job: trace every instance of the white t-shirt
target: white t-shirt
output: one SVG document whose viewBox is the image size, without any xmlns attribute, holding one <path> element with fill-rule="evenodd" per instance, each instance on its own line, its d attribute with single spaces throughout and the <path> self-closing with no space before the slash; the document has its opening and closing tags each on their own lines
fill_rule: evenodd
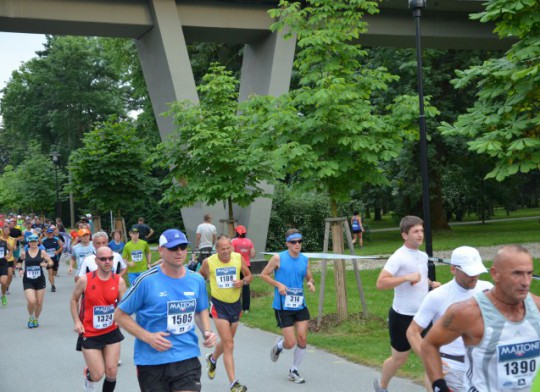
<svg viewBox="0 0 540 392">
<path fill-rule="evenodd" d="M 412 250 L 403 245 L 390 257 L 383 268 L 395 277 L 398 277 L 417 272 L 421 273 L 421 280 L 414 284 L 407 282 L 402 283 L 394 288 L 394 297 L 392 307 L 396 312 L 403 315 L 414 316 L 421 304 L 429 289 L 428 272 L 428 257 L 426 253 L 419 250 Z"/>
<path fill-rule="evenodd" d="M 78 274 L 81 277 L 86 275 L 86 273 L 95 271 L 98 268 L 95 260 L 96 256 L 92 254 L 86 257 L 81 264 Z M 114 260 L 113 258 L 113 263 L 112 272 L 116 273 L 123 270 L 127 267 L 120 254 L 113 252 Z M 118 270 L 118 265 L 120 265 L 120 270 Z"/>
<path fill-rule="evenodd" d="M 476 293 L 491 289 L 493 284 L 486 281 L 478 280 L 474 289 L 467 290 L 459 285 L 454 279 L 438 288 L 433 290 L 426 296 L 421 305 L 413 320 L 423 329 L 427 328 L 432 321 L 434 322 L 440 318 L 445 312 L 449 306 L 455 303 L 467 300 L 474 296 Z M 465 355 L 465 348 L 461 336 L 451 343 L 441 346 L 440 352 L 456 356 L 461 356 Z M 466 370 L 464 363 L 452 361 L 452 367 L 464 371 Z M 448 361 L 445 357 L 443 360 Z"/>
<path fill-rule="evenodd" d="M 216 228 L 213 224 L 207 223 L 203 223 L 198 225 L 196 233 L 201 235 L 200 236 L 199 248 L 213 247 L 213 236 L 217 234 Z"/>
</svg>

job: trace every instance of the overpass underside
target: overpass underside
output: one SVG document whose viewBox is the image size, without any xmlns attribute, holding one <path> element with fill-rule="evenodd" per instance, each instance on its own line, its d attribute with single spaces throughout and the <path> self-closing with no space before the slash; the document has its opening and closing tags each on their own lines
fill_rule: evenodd
<svg viewBox="0 0 540 392">
<path fill-rule="evenodd" d="M 217 42 L 245 45 L 241 76 L 240 99 L 244 99 L 251 94 L 278 95 L 288 92 L 295 49 L 295 39 L 286 40 L 279 34 L 271 33 L 269 29 L 272 22 L 266 11 L 275 6 L 278 1 L 258 0 L 207 1 L 199 0 L 0 0 L 0 31 L 43 34 L 122 37 L 135 39 L 143 71 L 162 139 L 174 129 L 171 119 L 161 116 L 170 101 L 189 99 L 198 103 L 198 98 L 186 44 L 192 42 Z M 469 13 L 482 11 L 481 0 L 428 0 L 428 8 L 422 12 L 422 43 L 424 47 L 447 49 L 507 49 L 510 42 L 499 40 L 492 32 L 493 26 L 469 20 Z M 369 46 L 414 47 L 414 22 L 406 0 L 382 0 L 380 4 L 381 14 L 364 18 L 369 24 L 369 32 L 362 36 L 358 43 Z M 271 205 L 270 199 L 259 199 L 250 208 L 234 210 L 241 223 L 247 226 L 257 249 L 261 250 L 265 248 Z M 198 205 L 181 211 L 191 242 L 195 237 L 195 230 L 205 212 L 210 212 L 216 221 L 227 218 L 224 206 L 220 204 L 213 206 Z"/>
</svg>

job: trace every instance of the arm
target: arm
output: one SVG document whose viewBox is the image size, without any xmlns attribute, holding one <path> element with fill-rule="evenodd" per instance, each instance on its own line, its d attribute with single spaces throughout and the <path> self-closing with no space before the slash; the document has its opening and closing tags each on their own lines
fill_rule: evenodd
<svg viewBox="0 0 540 392">
<path fill-rule="evenodd" d="M 217 339 L 215 333 L 211 330 L 211 326 L 209 318 L 209 314 L 207 308 L 199 313 L 195 313 L 195 321 L 204 338 L 203 345 L 208 348 L 215 346 Z"/>
<path fill-rule="evenodd" d="M 282 295 L 286 295 L 286 291 L 287 287 L 281 283 L 272 278 L 271 274 L 272 275 L 277 268 L 278 270 L 280 263 L 280 259 L 279 255 L 274 255 L 270 260 L 267 265 L 261 273 L 260 277 L 267 283 L 277 288 L 278 288 L 278 292 Z"/>
<path fill-rule="evenodd" d="M 120 273 L 119 284 L 119 288 L 118 297 L 117 299 L 119 303 L 121 299 L 125 293 L 127 289 L 126 284 Z"/>
<path fill-rule="evenodd" d="M 147 247 L 148 249 L 146 254 L 147 262 L 148 267 L 151 268 L 152 266 L 151 262 L 152 256 L 150 249 L 147 243 Z"/>
<path fill-rule="evenodd" d="M 209 271 L 208 258 L 207 258 L 203 260 L 201 267 L 198 272 L 206 280 L 208 279 L 209 275 Z"/>
<path fill-rule="evenodd" d="M 250 270 L 249 269 L 246 265 L 241 255 L 241 271 L 244 277 L 243 279 L 239 280 L 233 282 L 233 286 L 237 288 L 241 288 L 244 285 L 249 285 L 253 279 L 253 275 L 252 275 Z"/>
<path fill-rule="evenodd" d="M 256 252 L 254 247 L 253 245 L 250 249 L 250 259 L 252 259 L 256 256 Z"/>
<path fill-rule="evenodd" d="M 72 254 L 70 261 L 69 269 L 68 270 L 68 274 L 70 274 L 71 275 L 73 270 L 73 266 L 76 260 L 75 256 L 73 255 Z"/>
<path fill-rule="evenodd" d="M 149 229 L 149 233 L 146 238 L 150 238 L 154 233 L 154 231 L 150 226 Z"/>
<path fill-rule="evenodd" d="M 439 350 L 441 346 L 449 343 L 466 333 L 470 324 L 476 319 L 471 311 L 470 301 L 466 301 L 450 306 L 441 318 L 435 323 L 421 343 L 420 353 L 427 374 L 430 381 L 434 382 L 444 377 Z"/>
<path fill-rule="evenodd" d="M 42 250 L 41 251 L 41 255 L 44 260 L 45 260 L 46 264 L 47 265 L 41 265 L 44 267 L 52 267 L 54 264 L 52 260 L 49 256 L 46 251 Z"/>
<path fill-rule="evenodd" d="M 128 314 L 119 308 L 115 309 L 115 320 L 119 326 L 138 339 L 146 343 L 156 350 L 161 352 L 169 349 L 172 347 L 172 343 L 164 337 L 169 336 L 169 332 L 160 332 L 152 333 L 144 329 L 136 323 L 136 321 Z"/>
<path fill-rule="evenodd" d="M 377 289 L 381 290 L 385 290 L 392 289 L 403 283 L 408 282 L 412 284 L 419 282 L 421 280 L 421 276 L 419 272 L 417 272 L 397 277 L 396 277 L 389 272 L 383 269 L 380 274 L 377 280 L 376 285 Z"/>
<path fill-rule="evenodd" d="M 310 262 L 308 260 L 308 264 L 306 273 L 306 277 L 307 285 L 310 290 L 310 291 L 314 292 L 316 288 L 315 285 L 313 278 L 312 273 L 310 266 Z"/>
<path fill-rule="evenodd" d="M 81 334 L 85 332 L 83 324 L 79 316 L 79 303 L 80 299 L 86 288 L 87 280 L 86 276 L 79 278 L 76 284 L 71 298 L 70 304 L 70 308 L 71 314 L 74 324 L 74 330 L 77 334 Z"/>
<path fill-rule="evenodd" d="M 423 328 L 413 320 L 409 326 L 407 330 L 406 335 L 408 341 L 415 353 L 420 357 L 421 349 L 422 342 L 423 340 L 421 334 L 423 332 L 424 328 Z"/>
<path fill-rule="evenodd" d="M 59 247 L 55 253 L 56 255 L 60 255 L 62 253 L 63 249 L 63 243 L 60 239 L 58 242 Z"/>
<path fill-rule="evenodd" d="M 217 234 L 215 232 L 212 236 L 212 245 L 214 246 L 216 243 L 217 238 Z"/>
<path fill-rule="evenodd" d="M 200 245 L 201 234 L 200 233 L 196 233 L 196 248 L 198 249 Z"/>
</svg>

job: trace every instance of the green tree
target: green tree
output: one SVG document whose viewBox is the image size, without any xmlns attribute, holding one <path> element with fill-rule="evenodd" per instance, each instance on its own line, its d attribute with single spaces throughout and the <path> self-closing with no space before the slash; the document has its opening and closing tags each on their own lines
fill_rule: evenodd
<svg viewBox="0 0 540 392">
<path fill-rule="evenodd" d="M 189 101 L 175 102 L 167 114 L 173 116 L 176 129 L 169 138 L 159 145 L 156 159 L 161 168 L 170 169 L 164 182 L 167 187 L 164 193 L 163 201 L 182 207 L 191 205 L 200 201 L 211 204 L 226 200 L 229 214 L 229 231 L 232 231 L 233 213 L 233 202 L 245 208 L 258 197 L 268 196 L 260 182 L 274 180 L 274 168 L 268 154 L 254 144 L 253 133 L 243 131 L 244 117 L 239 110 L 237 86 L 239 81 L 222 66 L 214 63 L 197 88 L 201 104 L 196 105 Z"/>
<path fill-rule="evenodd" d="M 277 102 L 277 107 L 265 113 L 271 116 L 261 127 L 265 132 L 264 140 L 268 140 L 268 149 L 278 148 L 287 159 L 283 162 L 284 166 L 298 178 L 297 186 L 306 190 L 317 190 L 329 196 L 331 215 L 336 218 L 338 202 L 348 200 L 352 190 L 359 189 L 362 184 L 381 184 L 386 182 L 380 163 L 394 158 L 399 154 L 404 138 L 415 139 L 417 132 L 416 120 L 417 98 L 410 96 L 400 96 L 381 112 L 374 102 L 385 93 L 389 84 L 399 79 L 382 67 L 373 68 L 364 66 L 363 59 L 368 53 L 356 43 L 361 33 L 367 32 L 367 23 L 362 19 L 365 14 L 377 14 L 377 2 L 362 0 L 339 1 L 331 0 L 293 2 L 282 0 L 278 9 L 270 10 L 270 15 L 278 21 L 272 26 L 272 30 L 286 31 L 288 36 L 297 35 L 297 53 L 294 64 L 299 86 Z M 345 262 L 335 262 L 334 269 L 338 300 L 338 316 L 341 321 L 347 317 L 346 293 L 344 284 Z M 341 225 L 335 224 L 333 228 L 333 249 L 337 252 L 343 251 Z M 427 114 L 433 113 L 428 105 Z"/>
<path fill-rule="evenodd" d="M 95 129 L 85 134 L 82 141 L 84 146 L 74 151 L 69 158 L 68 168 L 72 179 L 70 190 L 96 212 L 100 213 L 112 210 L 120 214 L 120 209 L 125 208 L 131 204 L 133 200 L 144 198 L 148 188 L 153 186 L 147 183 L 153 179 L 147 176 L 148 170 L 147 150 L 138 137 L 130 120 L 119 120 L 113 117 L 107 121 L 98 125 Z"/>
<path fill-rule="evenodd" d="M 454 124 L 443 123 L 440 129 L 444 135 L 462 135 L 469 139 L 468 146 L 473 151 L 496 158 L 495 166 L 485 177 L 500 180 L 519 172 L 524 173 L 540 169 L 540 119 L 538 115 L 540 78 L 540 65 L 538 61 L 540 54 L 540 3 L 536 0 L 518 0 L 514 1 L 490 0 L 487 4 L 485 11 L 472 17 L 483 22 L 496 22 L 495 30 L 501 38 L 517 38 L 517 42 L 507 51 L 503 57 L 486 61 L 482 64 L 457 73 L 458 78 L 452 81 L 456 88 L 463 89 L 478 86 L 477 100 L 467 113 L 460 116 Z"/>
</svg>

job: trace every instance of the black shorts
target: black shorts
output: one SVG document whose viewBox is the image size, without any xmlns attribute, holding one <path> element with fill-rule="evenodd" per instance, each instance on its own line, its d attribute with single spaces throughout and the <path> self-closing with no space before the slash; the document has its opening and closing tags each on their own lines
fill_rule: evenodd
<svg viewBox="0 0 540 392">
<path fill-rule="evenodd" d="M 364 231 L 362 229 L 358 229 L 356 230 L 352 230 L 353 235 L 354 234 L 361 233 Z"/>
<path fill-rule="evenodd" d="M 46 269 L 48 270 L 52 269 L 54 271 L 58 271 L 59 263 L 59 262 L 58 258 L 51 259 L 53 262 L 53 266 L 51 267 L 47 266 Z"/>
<path fill-rule="evenodd" d="M 303 309 L 297 310 L 280 310 L 274 309 L 275 313 L 275 317 L 277 322 L 277 326 L 280 328 L 284 328 L 291 327 L 297 322 L 303 321 L 310 320 L 310 316 L 308 308 L 304 307 Z"/>
<path fill-rule="evenodd" d="M 23 277 L 23 289 L 25 290 L 30 289 L 37 290 L 41 290 L 46 288 L 46 282 L 45 277 L 42 272 L 42 274 L 39 278 L 35 279 L 29 279 L 25 277 Z"/>
<path fill-rule="evenodd" d="M 214 319 L 222 319 L 227 320 L 231 324 L 238 322 L 240 318 L 241 310 L 241 303 L 240 298 L 237 302 L 231 303 L 227 303 L 211 297 L 211 314 Z"/>
<path fill-rule="evenodd" d="M 10 268 L 15 268 L 15 262 L 13 261 L 8 261 L 7 263 L 7 267 Z"/>
<path fill-rule="evenodd" d="M 390 308 L 388 318 L 390 341 L 391 347 L 400 352 L 404 352 L 409 351 L 411 347 L 406 336 L 407 329 L 412 321 L 414 316 L 403 315 L 398 313 L 392 308 Z"/>
<path fill-rule="evenodd" d="M 201 391 L 201 385 L 200 381 L 201 375 L 201 365 L 197 357 L 186 360 L 172 363 L 157 365 L 137 365 L 137 376 L 141 392 L 160 392 L 183 391 Z"/>
<path fill-rule="evenodd" d="M 82 351 L 82 348 L 87 349 L 91 349 L 102 350 L 105 346 L 121 342 L 125 338 L 118 327 L 117 329 L 101 335 L 89 337 L 84 337 L 80 334 L 77 340 L 76 349 L 78 351 Z"/>
<path fill-rule="evenodd" d="M 8 262 L 4 259 L 0 259 L 0 276 L 7 275 L 8 275 Z"/>
</svg>

